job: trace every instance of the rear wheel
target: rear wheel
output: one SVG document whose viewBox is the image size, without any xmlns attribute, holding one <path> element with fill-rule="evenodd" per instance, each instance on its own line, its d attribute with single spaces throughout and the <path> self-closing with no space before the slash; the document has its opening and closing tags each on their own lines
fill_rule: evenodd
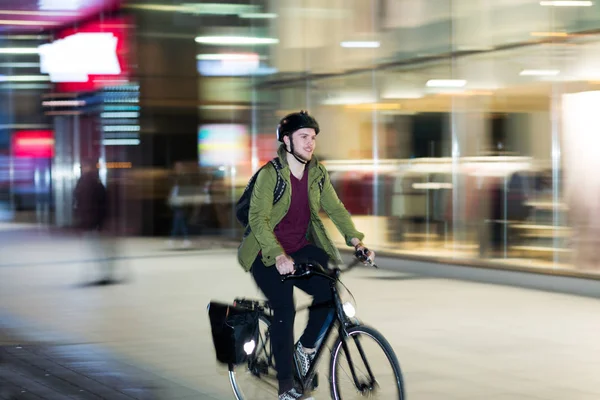
<svg viewBox="0 0 600 400">
<path fill-rule="evenodd" d="M 348 337 L 344 340 L 338 338 L 333 347 L 330 368 L 331 373 L 330 377 L 331 393 L 332 398 L 336 400 L 346 400 L 370 398 L 386 400 L 405 400 L 403 379 L 399 363 L 391 346 L 379 332 L 369 327 L 363 326 L 348 329 Z"/>
<path fill-rule="evenodd" d="M 247 363 L 233 367 L 229 373 L 230 381 L 236 400 L 259 400 L 273 398 L 277 398 L 278 390 L 278 382 L 276 378 L 276 374 L 273 355 L 271 350 L 270 331 L 270 321 L 262 315 L 259 320 L 259 334 L 255 350 L 249 357 Z"/>
</svg>

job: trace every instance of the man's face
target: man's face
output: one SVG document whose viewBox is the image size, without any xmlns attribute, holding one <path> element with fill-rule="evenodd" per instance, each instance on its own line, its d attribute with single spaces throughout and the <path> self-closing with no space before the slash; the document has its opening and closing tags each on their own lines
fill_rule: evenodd
<svg viewBox="0 0 600 400">
<path fill-rule="evenodd" d="M 296 131 L 291 135 L 287 137 L 293 141 L 294 149 L 295 153 L 302 159 L 306 161 L 310 161 L 315 150 L 316 146 L 316 138 L 317 134 L 313 128 L 303 128 Z M 287 143 L 289 150 L 289 143 L 285 142 Z"/>
</svg>

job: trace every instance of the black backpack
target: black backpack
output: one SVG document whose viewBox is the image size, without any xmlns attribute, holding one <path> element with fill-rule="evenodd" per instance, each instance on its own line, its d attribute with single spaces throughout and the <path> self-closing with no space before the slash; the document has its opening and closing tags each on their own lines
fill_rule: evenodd
<svg viewBox="0 0 600 400">
<path fill-rule="evenodd" d="M 251 178 L 235 207 L 236 217 L 242 226 L 246 228 L 243 236 L 247 236 L 250 232 L 250 228 L 248 225 L 250 202 L 253 189 L 258 175 L 263 168 L 269 164 L 267 164 L 260 168 Z M 277 157 L 269 161 L 274 167 L 277 173 L 277 180 L 275 186 L 274 192 L 273 205 L 277 203 L 281 198 L 286 189 L 287 183 L 280 174 L 280 171 L 283 167 L 279 157 Z"/>
</svg>

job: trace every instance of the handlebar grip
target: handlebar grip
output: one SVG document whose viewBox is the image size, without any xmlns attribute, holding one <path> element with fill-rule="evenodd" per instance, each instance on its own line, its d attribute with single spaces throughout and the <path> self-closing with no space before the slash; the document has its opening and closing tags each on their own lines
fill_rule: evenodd
<svg viewBox="0 0 600 400">
<path fill-rule="evenodd" d="M 367 247 L 362 249 L 359 249 L 355 251 L 355 258 L 359 261 L 375 268 L 379 267 L 371 261 L 367 254 L 371 253 L 370 252 Z"/>
<path fill-rule="evenodd" d="M 283 275 L 281 278 L 282 283 L 283 282 L 290 279 L 302 278 L 310 274 L 311 270 L 306 267 L 305 265 L 301 264 L 295 264 L 296 268 L 295 272 L 287 275 Z"/>
<path fill-rule="evenodd" d="M 299 277 L 294 274 L 295 273 L 291 273 L 286 275 L 281 275 L 281 282 L 286 282 L 284 281 L 291 279 L 295 279 Z"/>
<path fill-rule="evenodd" d="M 296 269 L 293 274 L 285 275 L 281 277 L 281 281 L 283 282 L 289 279 L 299 279 L 313 275 L 323 276 L 328 278 L 332 278 L 335 274 L 335 270 L 328 270 L 324 268 L 319 264 L 315 262 L 308 262 L 306 263 L 301 263 L 295 264 Z"/>
<path fill-rule="evenodd" d="M 369 252 L 370 251 L 366 248 L 362 248 L 364 249 L 357 249 L 354 254 L 355 258 L 362 262 L 366 262 L 368 260 L 368 256 L 367 255 Z"/>
</svg>

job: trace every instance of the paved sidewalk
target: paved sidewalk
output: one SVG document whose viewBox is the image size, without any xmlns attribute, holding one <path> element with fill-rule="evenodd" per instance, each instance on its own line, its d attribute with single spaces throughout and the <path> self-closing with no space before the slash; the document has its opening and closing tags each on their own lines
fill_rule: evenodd
<svg viewBox="0 0 600 400">
<path fill-rule="evenodd" d="M 114 359 L 104 350 L 95 345 L 83 344 L 12 344 L 0 346 L 0 399 L 12 400 L 21 399 L 35 399 L 58 400 L 67 398 L 124 400 L 195 399 L 202 398 L 198 392 L 181 385 L 177 385 L 166 379 Z"/>
<path fill-rule="evenodd" d="M 392 270 L 398 261 L 381 258 L 382 270 L 358 269 L 343 279 L 356 298 L 358 317 L 379 330 L 389 339 L 401 362 L 410 400 L 499 399 L 594 400 L 600 399 L 600 339 L 600 300 L 593 298 L 435 277 Z M 120 242 L 120 267 L 128 270 L 131 279 L 125 284 L 100 287 L 80 286 L 84 273 L 94 269 L 94 262 L 85 249 L 70 239 L 41 238 L 0 243 L 0 317 L 9 316 L 14 328 L 31 340 L 59 341 L 63 344 L 86 343 L 110 353 L 116 361 L 131 365 L 199 393 L 203 398 L 223 400 L 232 398 L 225 368 L 215 363 L 205 306 L 212 299 L 229 301 L 236 296 L 261 297 L 250 277 L 237 266 L 235 252 L 212 244 L 210 250 L 172 251 L 159 239 L 127 239 Z M 315 398 L 329 399 L 328 386 L 324 383 Z M 305 321 L 306 315 L 299 312 L 297 328 Z M 305 303 L 306 297 L 299 293 L 298 304 Z"/>
<path fill-rule="evenodd" d="M 214 400 L 214 397 L 190 388 L 181 382 L 176 383 L 158 374 L 145 369 L 143 363 L 133 366 L 136 360 L 122 356 L 103 343 L 87 341 L 83 336 L 71 335 L 68 329 L 54 329 L 22 316 L 0 311 L 0 399 L 63 399 L 69 397 L 84 399 L 199 399 Z M 60 231 L 51 231 L 31 225 L 15 225 L 5 224 L 0 227 L 0 269 L 25 268 L 59 269 L 69 265 L 78 271 L 73 277 L 68 277 L 63 289 L 80 290 L 104 289 L 95 285 L 90 285 L 97 262 L 88 242 L 72 234 Z M 190 247 L 183 247 L 180 242 L 171 247 L 165 238 L 127 238 L 113 247 L 117 252 L 113 255 L 128 279 L 132 279 L 128 260 L 167 259 L 171 262 L 181 257 L 193 257 L 200 250 L 230 248 L 238 244 L 219 237 L 205 237 L 200 240 L 195 240 Z M 11 284 L 26 284 L 30 277 L 26 277 L 21 281 L 12 280 Z"/>
</svg>

